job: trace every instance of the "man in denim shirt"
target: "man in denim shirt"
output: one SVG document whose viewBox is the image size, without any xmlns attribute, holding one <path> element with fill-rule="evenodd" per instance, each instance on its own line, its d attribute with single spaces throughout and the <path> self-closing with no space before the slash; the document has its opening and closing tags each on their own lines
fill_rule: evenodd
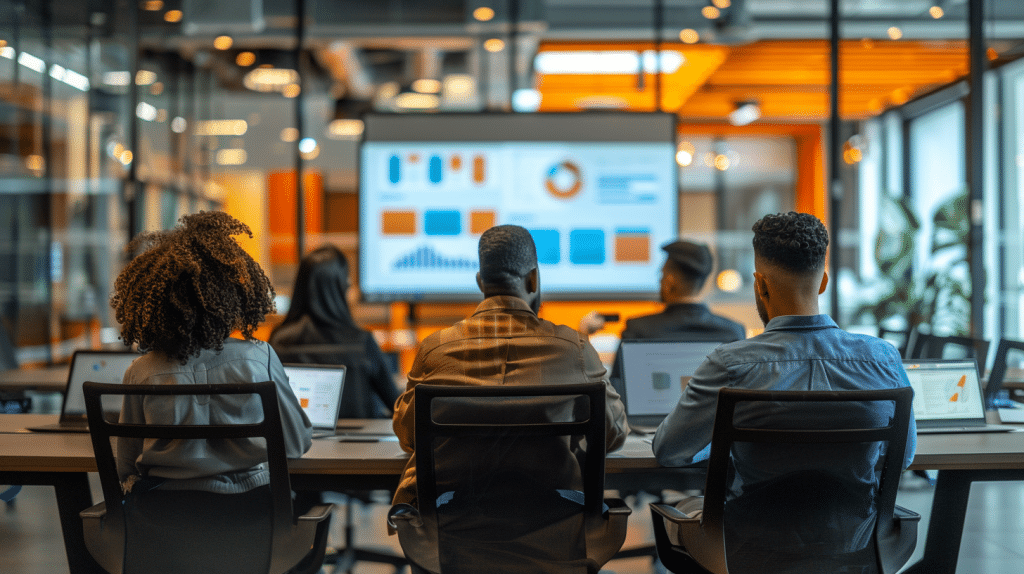
<svg viewBox="0 0 1024 574">
<path fill-rule="evenodd" d="M 757 308 L 766 330 L 758 336 L 718 347 L 695 372 L 678 404 L 660 425 L 653 440 L 653 453 L 663 466 L 685 466 L 705 460 L 709 453 L 718 390 L 725 387 L 759 390 L 865 390 L 910 386 L 896 349 L 881 339 L 844 332 L 828 315 L 819 314 L 818 297 L 825 290 L 828 278 L 825 268 L 828 234 L 823 224 L 811 214 L 791 213 L 766 216 L 753 225 L 755 261 L 754 288 Z M 784 532 L 734 516 L 730 527 L 730 506 L 738 510 L 742 505 L 726 504 L 727 544 L 731 572 L 762 570 L 766 552 L 789 556 L 834 554 L 857 551 L 867 546 L 874 523 L 874 510 L 867 501 L 843 514 L 827 529 L 802 529 L 793 523 L 793 532 Z M 735 500 L 746 492 L 753 492 L 804 459 L 809 467 L 839 469 L 845 484 L 870 492 L 875 480 L 875 466 L 879 456 L 880 445 L 866 445 L 829 460 L 807 448 L 788 448 L 783 456 L 775 449 L 734 448 L 735 478 L 726 499 Z M 809 429 L 848 425 L 852 421 L 885 424 L 891 415 L 878 403 L 847 405 L 836 409 L 817 406 L 799 413 Z M 753 407 L 738 411 L 735 420 L 770 427 L 771 412 L 756 412 Z M 912 462 L 916 445 L 916 428 L 911 418 L 903 468 Z M 680 502 L 683 512 L 699 512 L 700 500 Z"/>
</svg>

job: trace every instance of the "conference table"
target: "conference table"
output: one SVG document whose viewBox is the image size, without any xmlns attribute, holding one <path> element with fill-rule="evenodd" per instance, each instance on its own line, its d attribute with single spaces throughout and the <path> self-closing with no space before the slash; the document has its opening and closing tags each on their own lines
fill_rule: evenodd
<svg viewBox="0 0 1024 574">
<path fill-rule="evenodd" d="M 923 558 L 908 571 L 954 574 L 971 483 L 975 481 L 1024 480 L 1024 426 L 1021 432 L 919 435 L 916 456 L 910 468 L 938 470 L 938 477 Z M 53 485 L 71 574 L 103 572 L 85 549 L 79 512 L 93 503 L 87 474 L 97 470 L 88 433 L 37 433 L 24 431 L 25 427 L 55 422 L 56 415 L 0 415 L 0 484 Z M 296 491 L 387 489 L 396 486 L 407 459 L 391 433 L 389 420 L 342 421 L 342 437 L 313 440 L 313 447 L 301 458 L 288 461 L 292 486 Z M 610 489 L 668 489 L 685 490 L 703 487 L 703 468 L 664 468 L 656 463 L 644 438 L 631 435 L 622 450 L 607 455 L 606 486 Z"/>
</svg>

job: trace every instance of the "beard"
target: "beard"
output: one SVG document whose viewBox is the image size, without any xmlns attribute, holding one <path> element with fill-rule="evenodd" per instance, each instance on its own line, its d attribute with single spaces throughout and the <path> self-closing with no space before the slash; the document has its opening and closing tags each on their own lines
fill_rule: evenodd
<svg viewBox="0 0 1024 574">
<path fill-rule="evenodd" d="M 765 306 L 760 296 L 755 293 L 755 301 L 758 314 L 765 327 L 769 321 L 769 317 Z"/>
</svg>

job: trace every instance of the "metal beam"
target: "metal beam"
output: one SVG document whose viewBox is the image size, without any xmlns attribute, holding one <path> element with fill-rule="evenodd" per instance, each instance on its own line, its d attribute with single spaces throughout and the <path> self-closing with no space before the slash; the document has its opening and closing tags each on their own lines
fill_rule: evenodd
<svg viewBox="0 0 1024 574">
<path fill-rule="evenodd" d="M 984 338 L 984 300 L 986 279 L 984 265 L 982 218 L 984 213 L 984 106 L 985 102 L 984 85 L 984 75 L 987 65 L 987 58 L 984 34 L 984 0 L 969 0 L 969 61 L 970 67 L 969 80 L 970 92 L 968 103 L 966 131 L 967 135 L 966 150 L 970 227 L 968 242 L 968 256 L 971 278 L 971 310 L 970 333 L 973 338 Z"/>
<path fill-rule="evenodd" d="M 840 233 L 843 186 L 840 172 L 842 163 L 841 122 L 839 104 L 840 83 L 839 70 L 840 44 L 840 0 L 830 0 L 831 9 L 830 18 L 830 104 L 829 147 L 828 226 L 831 234 L 829 261 L 831 314 L 834 320 L 842 326 L 839 305 L 839 286 L 838 282 L 841 250 L 838 240 Z"/>
</svg>

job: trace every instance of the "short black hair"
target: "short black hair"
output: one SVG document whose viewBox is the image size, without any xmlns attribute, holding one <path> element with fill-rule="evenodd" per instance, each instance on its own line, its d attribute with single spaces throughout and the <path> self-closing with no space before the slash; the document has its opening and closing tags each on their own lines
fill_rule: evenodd
<svg viewBox="0 0 1024 574">
<path fill-rule="evenodd" d="M 513 286 L 515 282 L 523 278 L 538 265 L 535 243 L 531 235 L 525 228 L 515 225 L 500 225 L 488 229 L 481 235 L 478 249 L 481 281 L 486 285 L 499 286 Z"/>
<path fill-rule="evenodd" d="M 810 214 L 791 212 L 784 214 L 766 215 L 751 227 L 754 233 L 753 244 L 755 255 L 790 272 L 797 273 L 808 273 L 820 271 L 824 265 L 829 239 L 827 230 L 818 218 Z"/>
</svg>

